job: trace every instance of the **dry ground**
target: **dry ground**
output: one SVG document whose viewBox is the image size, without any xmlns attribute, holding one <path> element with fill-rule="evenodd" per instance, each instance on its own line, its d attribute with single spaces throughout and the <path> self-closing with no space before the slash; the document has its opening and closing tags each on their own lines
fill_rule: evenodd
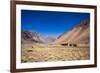
<svg viewBox="0 0 100 73">
<path fill-rule="evenodd" d="M 85 60 L 89 59 L 89 48 L 87 47 L 70 47 L 55 45 L 42 45 L 36 44 L 38 45 L 32 45 L 32 46 L 28 48 L 29 47 L 25 48 L 26 47 L 22 48 L 21 62 L 38 62 L 53 61 L 62 61 L 77 60 Z"/>
</svg>

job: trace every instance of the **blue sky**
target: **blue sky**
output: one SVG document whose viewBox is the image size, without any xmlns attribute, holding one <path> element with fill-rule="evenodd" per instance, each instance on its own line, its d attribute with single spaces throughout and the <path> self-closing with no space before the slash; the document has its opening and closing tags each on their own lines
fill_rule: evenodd
<svg viewBox="0 0 100 73">
<path fill-rule="evenodd" d="M 27 10 L 21 10 L 21 28 L 24 32 L 26 30 L 30 30 L 34 31 L 39 32 L 44 35 L 47 36 L 58 36 L 64 33 L 65 32 L 69 31 L 70 30 L 75 27 L 75 26 L 79 24 L 83 21 L 87 19 L 90 19 L 90 15 L 89 13 L 85 13 L 69 12 L 63 12 L 47 11 L 43 11 Z"/>
</svg>

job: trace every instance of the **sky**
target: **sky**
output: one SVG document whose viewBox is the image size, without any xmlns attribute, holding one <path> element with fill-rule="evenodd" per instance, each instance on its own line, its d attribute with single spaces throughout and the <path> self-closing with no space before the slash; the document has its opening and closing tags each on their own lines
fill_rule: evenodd
<svg viewBox="0 0 100 73">
<path fill-rule="evenodd" d="M 64 33 L 64 32 L 68 32 L 69 31 L 73 28 L 79 24 L 83 21 L 87 19 L 90 19 L 90 15 L 89 13 L 69 12 L 64 12 L 48 11 L 44 11 L 28 10 L 21 10 L 21 30 L 24 31 L 29 30 L 33 31 L 38 32 L 46 36 L 58 36 Z"/>
</svg>

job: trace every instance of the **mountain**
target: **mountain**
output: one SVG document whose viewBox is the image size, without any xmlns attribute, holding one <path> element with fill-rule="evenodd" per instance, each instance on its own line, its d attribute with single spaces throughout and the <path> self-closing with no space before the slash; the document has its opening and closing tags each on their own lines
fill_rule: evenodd
<svg viewBox="0 0 100 73">
<path fill-rule="evenodd" d="M 26 30 L 28 31 L 22 31 L 21 36 L 22 41 L 23 43 L 27 42 L 25 43 L 29 42 L 27 43 L 31 42 L 32 44 L 32 42 L 37 43 L 50 43 L 56 40 L 55 39 L 54 37 L 47 37 L 42 35 L 41 33 L 32 31 L 30 30 Z"/>
<path fill-rule="evenodd" d="M 67 32 L 66 32 L 61 35 L 55 40 L 53 44 L 57 44 L 66 43 L 89 43 L 90 38 L 89 33 L 90 35 L 90 30 L 89 25 L 89 23 L 90 25 L 89 20 L 86 20 L 82 22 L 71 30 Z"/>
<path fill-rule="evenodd" d="M 45 39 L 47 43 L 51 44 L 53 42 L 56 40 L 56 37 L 54 37 L 48 36 L 50 37 L 46 37 L 46 39 Z"/>
<path fill-rule="evenodd" d="M 24 41 L 28 42 L 29 41 L 37 43 L 44 42 L 45 42 L 45 39 L 40 33 L 31 31 L 32 30 L 26 30 L 28 31 L 23 31 L 21 32 L 21 36 L 22 42 L 26 42 Z"/>
</svg>

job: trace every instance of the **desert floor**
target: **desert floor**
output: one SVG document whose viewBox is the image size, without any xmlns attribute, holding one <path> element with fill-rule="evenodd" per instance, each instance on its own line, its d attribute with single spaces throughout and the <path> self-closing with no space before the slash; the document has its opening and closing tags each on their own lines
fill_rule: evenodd
<svg viewBox="0 0 100 73">
<path fill-rule="evenodd" d="M 30 47 L 22 48 L 21 55 L 21 62 L 25 63 L 26 62 L 39 62 L 54 61 L 64 61 L 79 60 L 85 60 L 89 59 L 89 47 L 69 47 L 65 46 L 53 45 L 42 45 L 36 44 L 38 45 L 33 45 Z"/>
</svg>

